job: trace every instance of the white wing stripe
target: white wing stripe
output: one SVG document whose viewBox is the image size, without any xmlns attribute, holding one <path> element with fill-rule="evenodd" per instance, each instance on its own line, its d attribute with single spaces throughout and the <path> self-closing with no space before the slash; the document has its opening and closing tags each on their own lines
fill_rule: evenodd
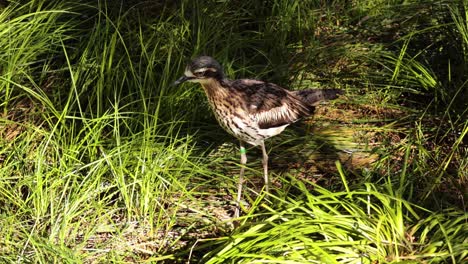
<svg viewBox="0 0 468 264">
<path fill-rule="evenodd" d="M 267 123 L 272 122 L 283 119 L 284 120 L 289 120 L 293 121 L 298 118 L 297 117 L 297 113 L 293 111 L 285 104 L 284 104 L 280 107 L 278 107 L 271 109 L 268 111 L 259 112 L 252 115 L 252 118 L 257 122 L 262 122 Z"/>
</svg>

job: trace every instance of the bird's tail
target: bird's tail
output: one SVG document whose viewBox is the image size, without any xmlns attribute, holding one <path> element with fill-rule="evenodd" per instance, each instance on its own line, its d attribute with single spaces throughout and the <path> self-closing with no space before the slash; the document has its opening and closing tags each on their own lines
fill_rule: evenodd
<svg viewBox="0 0 468 264">
<path fill-rule="evenodd" d="M 310 90 L 304 90 L 292 91 L 293 94 L 302 101 L 310 105 L 315 105 L 319 103 L 320 101 L 336 99 L 337 98 L 339 94 L 343 94 L 343 90 L 335 89 L 312 89 Z"/>
</svg>

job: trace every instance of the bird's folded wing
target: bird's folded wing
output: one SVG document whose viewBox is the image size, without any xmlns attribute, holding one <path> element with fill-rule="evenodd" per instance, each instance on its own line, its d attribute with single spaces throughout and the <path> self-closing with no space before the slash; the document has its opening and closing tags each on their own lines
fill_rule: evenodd
<svg viewBox="0 0 468 264">
<path fill-rule="evenodd" d="M 243 90 L 243 94 L 246 95 L 245 102 L 247 103 L 246 107 L 247 113 L 253 120 L 255 120 L 260 128 L 265 129 L 281 126 L 292 123 L 304 116 L 310 115 L 313 111 L 313 107 L 308 106 L 296 97 L 289 91 L 277 85 L 260 81 L 244 80 L 240 80 L 240 82 L 248 82 L 248 85 L 237 85 L 235 86 Z"/>
<path fill-rule="evenodd" d="M 259 127 L 263 129 L 269 129 L 267 128 L 277 127 L 292 123 L 298 120 L 302 115 L 294 108 L 290 108 L 288 104 L 283 104 L 283 105 L 266 110 L 262 111 L 255 111 L 250 114 L 252 118 L 257 122 Z"/>
</svg>

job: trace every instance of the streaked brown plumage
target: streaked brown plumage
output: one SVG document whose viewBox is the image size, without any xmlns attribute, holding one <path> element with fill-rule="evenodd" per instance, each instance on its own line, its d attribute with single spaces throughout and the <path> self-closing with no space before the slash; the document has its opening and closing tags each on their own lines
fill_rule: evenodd
<svg viewBox="0 0 468 264">
<path fill-rule="evenodd" d="M 315 109 L 314 105 L 320 101 L 336 98 L 342 91 L 333 89 L 290 91 L 275 84 L 252 79 L 229 80 L 225 78 L 221 65 L 211 57 L 201 56 L 191 61 L 187 66 L 183 77 L 176 81 L 175 85 L 188 81 L 201 83 L 218 122 L 227 132 L 240 140 L 241 156 L 241 169 L 238 190 L 235 217 L 239 217 L 239 207 L 242 189 L 244 169 L 247 160 L 243 141 L 255 146 L 259 145 L 262 149 L 263 157 L 262 163 L 264 171 L 265 185 L 267 193 L 269 184 L 268 175 L 268 156 L 264 144 L 264 140 L 280 133 L 290 124 L 295 122 L 304 117 L 312 115 Z"/>
</svg>

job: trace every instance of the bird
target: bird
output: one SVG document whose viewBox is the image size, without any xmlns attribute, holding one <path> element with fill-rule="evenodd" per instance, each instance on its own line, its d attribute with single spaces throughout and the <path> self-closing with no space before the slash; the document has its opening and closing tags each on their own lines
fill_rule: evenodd
<svg viewBox="0 0 468 264">
<path fill-rule="evenodd" d="M 245 166 L 247 162 L 245 143 L 260 147 L 262 151 L 262 162 L 265 187 L 265 191 L 269 193 L 268 160 L 268 154 L 265 147 L 265 140 L 279 134 L 289 125 L 305 117 L 311 116 L 314 112 L 316 104 L 321 101 L 335 99 L 343 91 L 338 89 L 329 89 L 289 90 L 272 83 L 254 79 L 239 79 L 231 80 L 226 77 L 220 63 L 210 56 L 199 56 L 190 61 L 187 65 L 183 76 L 175 81 L 173 85 L 179 85 L 185 82 L 200 83 L 207 97 L 216 119 L 223 129 L 240 141 L 240 170 L 234 218 L 239 218 L 240 204 Z"/>
</svg>

